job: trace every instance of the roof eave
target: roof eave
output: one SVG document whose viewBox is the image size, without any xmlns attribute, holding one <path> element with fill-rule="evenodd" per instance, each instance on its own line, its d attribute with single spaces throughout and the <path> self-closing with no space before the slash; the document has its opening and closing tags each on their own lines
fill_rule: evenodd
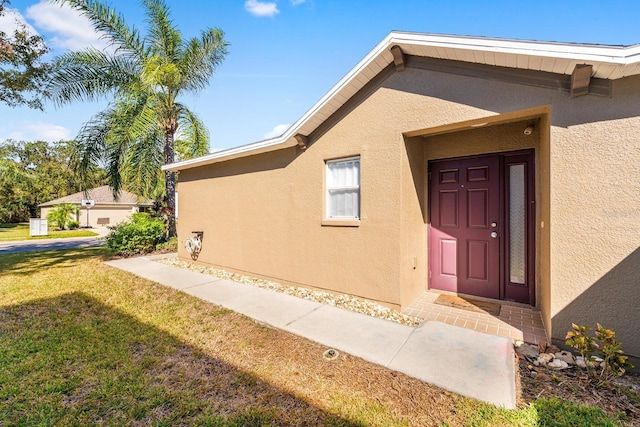
<svg viewBox="0 0 640 427">
<path fill-rule="evenodd" d="M 640 62 L 640 44 L 627 46 L 590 45 L 552 42 L 544 42 L 478 37 L 415 33 L 392 31 L 297 121 L 279 137 L 216 152 L 200 157 L 162 166 L 162 170 L 178 171 L 281 149 L 292 147 L 298 144 L 294 136 L 298 134 L 309 135 L 313 128 L 313 122 L 306 126 L 334 97 L 347 87 L 366 69 L 375 62 L 389 64 L 393 63 L 393 56 L 388 49 L 397 44 L 402 48 L 419 45 L 447 49 L 485 51 L 510 55 L 535 57 L 540 56 L 583 62 L 607 64 L 622 69 Z"/>
<path fill-rule="evenodd" d="M 299 145 L 291 133 L 293 126 L 282 136 L 250 144 L 214 152 L 204 156 L 164 165 L 160 168 L 164 171 L 176 171 L 198 167 L 251 155 L 259 154 L 291 147 Z"/>
</svg>

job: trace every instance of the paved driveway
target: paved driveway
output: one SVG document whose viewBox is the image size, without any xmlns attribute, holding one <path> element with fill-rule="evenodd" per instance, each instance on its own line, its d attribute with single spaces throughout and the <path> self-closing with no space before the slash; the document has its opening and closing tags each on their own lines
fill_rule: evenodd
<svg viewBox="0 0 640 427">
<path fill-rule="evenodd" d="M 98 236 L 92 236 L 90 237 L 85 237 L 58 239 L 29 240 L 19 241 L 0 242 L 0 255 L 8 253 L 25 252 L 62 249 L 66 249 L 92 247 L 104 245 L 104 240 Z"/>
</svg>

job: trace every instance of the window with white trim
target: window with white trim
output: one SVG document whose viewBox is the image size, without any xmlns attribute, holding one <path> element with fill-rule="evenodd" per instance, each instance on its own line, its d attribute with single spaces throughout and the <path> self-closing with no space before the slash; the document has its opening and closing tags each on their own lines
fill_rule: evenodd
<svg viewBox="0 0 640 427">
<path fill-rule="evenodd" d="M 326 219 L 359 219 L 360 215 L 360 157 L 351 157 L 348 158 L 326 161 Z"/>
</svg>

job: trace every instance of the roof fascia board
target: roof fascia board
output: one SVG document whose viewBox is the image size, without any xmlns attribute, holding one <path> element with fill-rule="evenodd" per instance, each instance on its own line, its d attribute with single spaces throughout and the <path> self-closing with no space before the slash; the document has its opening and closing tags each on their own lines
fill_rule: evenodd
<svg viewBox="0 0 640 427">
<path fill-rule="evenodd" d="M 554 57 L 559 57 L 567 59 L 595 61 L 621 65 L 625 65 L 637 62 L 640 55 L 640 44 L 628 46 L 592 45 L 551 42 L 541 42 L 520 40 L 497 39 L 477 37 L 468 37 L 426 34 L 418 34 L 391 32 L 393 42 L 400 44 L 418 45 L 468 50 L 488 51 L 509 54 L 515 54 Z"/>
</svg>

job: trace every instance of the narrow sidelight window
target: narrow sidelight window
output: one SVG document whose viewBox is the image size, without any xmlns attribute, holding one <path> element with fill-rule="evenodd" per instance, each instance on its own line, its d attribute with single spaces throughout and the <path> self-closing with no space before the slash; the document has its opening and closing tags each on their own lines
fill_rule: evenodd
<svg viewBox="0 0 640 427">
<path fill-rule="evenodd" d="M 349 158 L 327 161 L 326 164 L 326 218 L 331 219 L 358 219 L 360 216 L 360 157 L 353 157 Z"/>
<path fill-rule="evenodd" d="M 526 208 L 525 165 L 521 164 L 509 165 L 509 277 L 510 283 L 525 284 L 526 270 L 526 249 L 527 245 L 526 234 Z"/>
</svg>

